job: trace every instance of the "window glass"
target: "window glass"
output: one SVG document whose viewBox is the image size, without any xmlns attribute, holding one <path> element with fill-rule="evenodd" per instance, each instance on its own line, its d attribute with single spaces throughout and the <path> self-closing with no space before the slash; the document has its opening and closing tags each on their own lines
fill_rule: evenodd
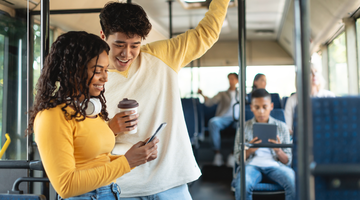
<svg viewBox="0 0 360 200">
<path fill-rule="evenodd" d="M 5 36 L 0 34 L 0 133 L 2 133 L 2 123 L 3 115 L 2 117 L 3 109 L 3 85 L 4 81 L 3 80 L 4 62 L 5 51 L 4 44 Z M 0 137 L 0 143 L 2 146 L 2 137 Z"/>
<path fill-rule="evenodd" d="M 4 13 L 0 13 L 0 72 L 1 75 L 0 80 L 0 101 L 2 105 L 0 106 L 1 112 L 1 147 L 5 141 L 5 134 L 8 133 L 11 139 L 11 143 L 5 152 L 1 159 L 12 160 L 27 160 L 27 138 L 24 137 L 27 126 L 27 88 L 27 19 L 20 17 L 12 17 Z"/>
<path fill-rule="evenodd" d="M 359 94 L 360 92 L 360 19 L 359 17 L 356 21 L 356 29 L 357 45 L 358 61 L 358 68 L 359 66 L 358 70 L 359 74 L 358 74 Z"/>
<path fill-rule="evenodd" d="M 329 86 L 330 90 L 336 94 L 338 96 L 340 96 L 348 94 L 348 73 L 346 53 L 346 42 L 345 33 L 342 33 L 330 43 L 328 48 L 329 56 Z"/>
<path fill-rule="evenodd" d="M 190 67 L 183 68 L 179 73 L 179 81 L 180 93 L 182 98 L 194 97 L 198 97 L 197 93 L 198 87 L 202 90 L 204 95 L 211 97 L 217 94 L 218 92 L 227 90 L 229 88 L 229 84 L 227 76 L 228 74 L 233 72 L 238 73 L 240 68 L 237 66 L 232 66 L 230 67 L 195 67 L 191 69 Z M 280 97 L 287 96 L 296 91 L 295 84 L 295 66 L 248 66 L 246 70 L 246 91 L 248 94 L 251 90 L 254 77 L 257 73 L 263 73 L 267 78 L 267 84 L 266 89 L 271 93 L 279 93 Z M 199 97 L 202 102 L 204 100 L 200 97 Z M 282 76 L 279 79 L 279 74 Z M 190 94 L 192 90 L 193 94 Z"/>
</svg>

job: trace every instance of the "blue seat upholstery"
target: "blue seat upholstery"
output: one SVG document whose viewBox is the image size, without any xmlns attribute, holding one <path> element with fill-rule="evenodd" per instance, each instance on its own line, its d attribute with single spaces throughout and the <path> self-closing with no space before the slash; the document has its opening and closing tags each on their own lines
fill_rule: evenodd
<svg viewBox="0 0 360 200">
<path fill-rule="evenodd" d="M 360 131 L 359 127 L 360 121 L 360 97 L 339 97 L 337 98 L 312 98 L 312 105 L 313 127 L 313 149 L 314 161 L 318 164 L 360 164 L 360 145 Z M 325 177 L 319 176 L 315 176 L 315 196 L 316 200 L 336 200 L 340 199 L 353 200 L 360 198 L 360 191 L 355 189 L 332 189 L 328 187 L 328 181 Z M 297 170 L 297 147 L 294 145 L 294 150 L 293 162 L 296 175 L 298 177 Z M 298 141 L 296 131 L 297 125 L 296 121 L 297 117 L 295 113 L 294 124 L 294 144 Z"/>
<path fill-rule="evenodd" d="M 289 97 L 283 97 L 282 100 L 282 108 L 285 109 L 286 103 Z"/>
<path fill-rule="evenodd" d="M 280 97 L 278 93 L 271 93 L 271 98 L 273 105 L 274 103 L 274 108 L 276 109 L 280 109 L 282 108 L 281 103 Z"/>
<path fill-rule="evenodd" d="M 195 99 L 191 98 L 185 98 L 181 99 L 184 116 L 187 127 L 188 132 L 192 145 L 197 145 L 197 141 L 198 125 L 198 116 L 197 112 L 196 103 Z"/>
<path fill-rule="evenodd" d="M 257 192 L 270 191 L 276 192 L 280 191 L 284 191 L 283 187 L 276 183 L 275 182 L 271 183 L 261 183 L 263 182 L 256 184 L 253 190 L 253 192 Z"/>
<path fill-rule="evenodd" d="M 199 139 L 201 139 L 203 140 L 205 136 L 204 134 L 205 130 L 205 122 L 204 109 L 204 105 L 200 103 L 199 99 L 197 98 L 195 98 L 196 108 L 197 108 L 198 124 L 198 131 L 197 136 L 198 134 Z"/>
<path fill-rule="evenodd" d="M 338 98 L 316 98 L 312 99 L 313 129 L 313 137 L 314 145 L 313 149 L 314 161 L 318 164 L 360 164 L 360 115 L 360 97 L 342 97 Z M 350 200 L 360 199 L 360 190 L 331 190 L 327 188 L 327 181 L 322 177 L 315 177 L 315 183 L 316 199 L 320 200 L 324 199 L 328 200 L 343 199 Z"/>
</svg>

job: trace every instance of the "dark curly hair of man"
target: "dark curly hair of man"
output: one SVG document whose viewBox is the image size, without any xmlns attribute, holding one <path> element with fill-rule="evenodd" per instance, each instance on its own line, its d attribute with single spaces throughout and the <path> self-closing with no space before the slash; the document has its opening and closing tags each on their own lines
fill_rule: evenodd
<svg viewBox="0 0 360 200">
<path fill-rule="evenodd" d="M 108 55 L 110 49 L 106 42 L 96 35 L 87 33 L 83 31 L 77 32 L 73 31 L 60 35 L 52 45 L 49 55 L 46 57 L 43 69 L 36 86 L 36 92 L 35 101 L 33 107 L 29 112 L 30 116 L 29 124 L 26 133 L 31 135 L 36 115 L 41 111 L 55 107 L 64 104 L 62 110 L 67 119 L 71 119 L 75 118 L 78 122 L 84 120 L 86 115 L 85 111 L 87 108 L 90 97 L 89 90 L 89 85 L 94 75 L 90 79 L 87 83 L 88 78 L 87 65 L 91 59 L 96 58 L 96 63 L 99 58 L 99 55 L 105 51 Z M 102 109 L 100 115 L 104 120 L 108 120 L 108 114 L 106 110 L 106 101 L 104 97 L 104 91 L 102 91 L 98 97 L 102 105 Z M 75 111 L 74 113 L 68 113 L 65 108 L 71 105 Z M 81 96 L 85 96 L 84 105 L 83 105 L 78 101 Z M 96 66 L 94 72 L 96 71 Z"/>
<path fill-rule="evenodd" d="M 114 2 L 111 2 L 106 4 L 104 8 L 101 11 L 99 16 L 100 18 L 100 22 L 102 30 L 106 38 L 110 35 L 119 32 L 126 34 L 130 39 L 136 35 L 140 36 L 143 39 L 145 39 L 151 30 L 152 26 L 147 17 L 147 15 L 141 6 L 134 4 Z"/>
</svg>

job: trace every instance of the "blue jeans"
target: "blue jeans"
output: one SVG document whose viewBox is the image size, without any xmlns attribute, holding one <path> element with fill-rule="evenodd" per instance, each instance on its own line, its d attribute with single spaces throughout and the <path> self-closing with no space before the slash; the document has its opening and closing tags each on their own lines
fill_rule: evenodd
<svg viewBox="0 0 360 200">
<path fill-rule="evenodd" d="M 295 174 L 293 169 L 284 165 L 277 167 L 260 167 L 249 165 L 247 165 L 245 169 L 246 177 L 246 200 L 252 200 L 252 194 L 254 186 L 260 182 L 261 182 L 263 176 L 277 183 L 284 188 L 285 192 L 285 200 L 295 200 Z M 233 181 L 233 185 L 235 188 L 235 199 L 240 200 L 240 171 L 237 175 Z"/>
<path fill-rule="evenodd" d="M 153 195 L 145 196 L 134 197 L 124 198 L 122 196 L 121 200 L 192 200 L 192 198 L 189 192 L 187 184 L 183 184 L 183 185 L 178 186 L 170 189 Z"/>
<path fill-rule="evenodd" d="M 115 183 L 111 183 L 110 185 L 104 186 L 97 189 L 81 195 L 73 197 L 68 198 L 65 200 L 95 200 L 99 199 L 104 200 L 120 200 L 120 195 L 121 191 L 119 186 Z M 62 200 L 64 199 L 59 196 L 58 195 L 58 200 Z"/>
<path fill-rule="evenodd" d="M 231 117 L 214 117 L 209 120 L 209 124 L 208 126 L 209 130 L 209 134 L 210 134 L 213 147 L 214 150 L 220 150 L 221 146 L 221 142 L 220 131 L 231 125 L 232 121 L 233 123 L 233 118 Z"/>
</svg>

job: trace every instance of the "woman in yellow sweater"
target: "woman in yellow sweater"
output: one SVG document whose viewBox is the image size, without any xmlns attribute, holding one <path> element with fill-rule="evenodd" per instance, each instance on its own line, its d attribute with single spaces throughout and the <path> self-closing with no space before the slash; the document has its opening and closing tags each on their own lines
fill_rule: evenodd
<svg viewBox="0 0 360 200">
<path fill-rule="evenodd" d="M 61 198 L 82 199 L 120 199 L 120 187 L 113 181 L 135 167 L 157 158 L 157 139 L 147 144 L 141 141 L 137 143 L 124 154 L 115 156 L 110 154 L 115 144 L 115 136 L 104 120 L 108 120 L 104 95 L 104 85 L 107 80 L 108 57 L 109 49 L 108 45 L 102 40 L 98 36 L 84 32 L 69 32 L 60 36 L 54 43 L 49 54 L 46 59 L 42 73 L 37 84 L 37 92 L 29 123 L 28 133 L 34 132 L 40 155 L 46 172 L 54 188 Z"/>
</svg>

